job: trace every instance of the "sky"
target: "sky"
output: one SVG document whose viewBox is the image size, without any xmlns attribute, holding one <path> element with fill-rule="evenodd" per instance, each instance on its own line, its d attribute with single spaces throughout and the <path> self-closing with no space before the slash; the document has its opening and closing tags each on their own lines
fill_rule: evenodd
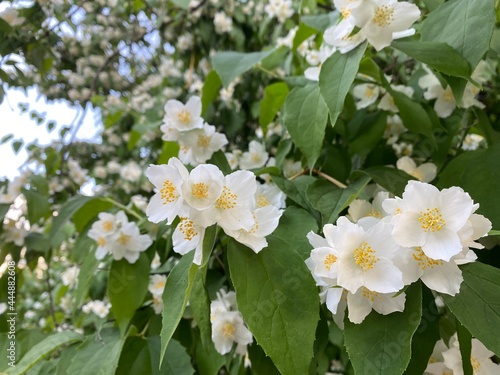
<svg viewBox="0 0 500 375">
<path fill-rule="evenodd" d="M 25 144 L 36 140 L 41 145 L 48 145 L 51 141 L 59 138 L 59 131 L 63 126 L 72 124 L 76 115 L 80 112 L 77 108 L 71 107 L 66 103 L 61 101 L 48 104 L 44 97 L 39 95 L 38 91 L 32 87 L 27 90 L 27 96 L 22 89 L 9 89 L 4 100 L 0 105 L 0 139 L 9 134 L 14 134 L 14 139 L 0 146 L 0 179 L 7 178 L 11 180 L 20 173 L 18 169 L 27 159 L 27 153 L 23 148 L 16 156 L 12 147 L 12 141 L 23 139 Z M 83 123 L 77 134 L 77 139 L 84 140 L 98 140 L 101 126 L 97 112 L 88 111 Z M 17 105 L 20 103 L 27 103 L 30 110 L 34 110 L 40 113 L 46 113 L 46 121 L 40 125 L 30 118 L 29 111 L 23 114 Z M 46 124 L 51 120 L 56 122 L 56 126 L 49 134 Z"/>
</svg>

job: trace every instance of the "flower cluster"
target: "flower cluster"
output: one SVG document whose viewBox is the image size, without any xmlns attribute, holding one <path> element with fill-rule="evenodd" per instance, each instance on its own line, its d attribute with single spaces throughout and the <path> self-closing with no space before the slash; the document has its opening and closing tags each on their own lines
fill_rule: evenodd
<svg viewBox="0 0 500 375">
<path fill-rule="evenodd" d="M 115 215 L 106 212 L 102 212 L 98 215 L 99 220 L 94 222 L 87 235 L 96 241 L 98 246 L 95 256 L 100 260 L 104 258 L 107 253 L 112 254 L 115 260 L 119 260 L 124 258 L 130 263 L 135 263 L 138 259 L 141 252 L 145 250 L 153 243 L 149 235 L 141 235 L 138 227 L 135 222 L 129 222 L 127 216 L 122 210 Z"/>
<path fill-rule="evenodd" d="M 436 344 L 429 360 L 429 364 L 425 370 L 425 375 L 463 375 L 462 357 L 460 351 L 459 342 L 456 334 L 450 338 L 449 347 L 441 338 Z M 470 361 L 474 375 L 483 375 L 496 374 L 500 373 L 500 365 L 493 362 L 492 359 L 494 353 L 486 348 L 479 340 L 472 338 L 472 342 Z"/>
<path fill-rule="evenodd" d="M 146 209 L 147 218 L 155 224 L 165 219 L 170 226 L 178 215 L 180 220 L 173 234 L 173 249 L 180 254 L 185 254 L 195 249 L 194 264 L 201 264 L 202 248 L 205 228 L 217 223 L 227 235 L 248 246 L 257 253 L 267 246 L 266 236 L 272 233 L 277 226 L 282 213 L 281 208 L 282 199 L 278 189 L 273 187 L 260 187 L 253 172 L 241 169 L 225 176 L 217 166 L 209 164 L 199 164 L 190 173 L 178 158 L 171 158 L 167 165 L 150 165 L 146 171 L 146 175 L 156 188 L 156 193 L 151 199 Z"/>
<path fill-rule="evenodd" d="M 475 261 L 476 255 L 470 248 L 483 248 L 476 240 L 486 235 L 491 228 L 490 221 L 475 212 L 479 206 L 461 188 L 453 187 L 440 191 L 432 185 L 417 181 L 410 181 L 401 197 L 389 198 L 386 192 L 379 192 L 371 205 L 367 202 L 354 201 L 349 210 L 349 217 L 340 217 L 335 224 L 326 224 L 323 229 L 324 238 L 312 232 L 308 234 L 309 242 L 314 248 L 306 262 L 317 283 L 322 289 L 321 296 L 337 323 L 342 326 L 345 307 L 349 307 L 349 320 L 360 324 L 372 309 L 384 315 L 404 309 L 405 293 L 399 293 L 403 288 L 419 279 L 432 290 L 451 295 L 458 294 L 463 277 L 457 265 Z"/>
<path fill-rule="evenodd" d="M 236 353 L 245 355 L 247 351 L 247 346 L 253 342 L 252 334 L 245 325 L 241 314 L 237 309 L 235 292 L 226 292 L 222 289 L 217 294 L 217 300 L 211 301 L 210 312 L 210 318 L 212 326 L 212 340 L 217 351 L 223 355 L 229 353 L 232 349 L 234 343 L 236 343 Z"/>
<path fill-rule="evenodd" d="M 399 2 L 395 0 L 335 0 L 334 3 L 337 9 L 339 9 L 342 15 L 342 19 L 339 24 L 327 29 L 324 34 L 324 41 L 330 45 L 336 47 L 341 53 L 345 53 L 353 49 L 366 40 L 378 51 L 390 45 L 392 40 L 413 35 L 416 31 L 409 27 L 420 18 L 420 11 L 417 6 L 408 2 Z M 353 33 L 355 29 L 360 29 L 354 35 Z"/>
<path fill-rule="evenodd" d="M 224 134 L 216 132 L 215 126 L 207 124 L 201 116 L 202 108 L 201 98 L 193 96 L 184 104 L 177 100 L 169 100 L 165 106 L 165 113 L 164 122 L 160 129 L 163 133 L 162 139 L 168 141 L 174 141 L 179 143 L 180 149 L 178 157 L 185 164 L 190 164 L 194 166 L 204 163 L 212 157 L 213 153 L 219 150 L 229 142 Z"/>
<path fill-rule="evenodd" d="M 82 311 L 86 314 L 93 313 L 99 317 L 101 318 L 105 318 L 108 314 L 112 305 L 108 302 L 105 302 L 101 300 L 93 300 L 82 306 Z"/>
</svg>

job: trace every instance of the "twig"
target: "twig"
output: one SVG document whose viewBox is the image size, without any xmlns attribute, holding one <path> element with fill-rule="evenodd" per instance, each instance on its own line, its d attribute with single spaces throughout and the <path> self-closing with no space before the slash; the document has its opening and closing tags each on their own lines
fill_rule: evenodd
<svg viewBox="0 0 500 375">
<path fill-rule="evenodd" d="M 332 177 L 322 172 L 317 169 L 313 169 L 313 172 L 320 176 L 329 181 L 335 185 L 343 189 L 348 187 L 344 184 Z"/>
<path fill-rule="evenodd" d="M 109 197 L 104 197 L 104 201 L 105 200 L 111 203 L 117 207 L 122 209 L 139 220 L 142 221 L 144 218 L 134 211 L 128 207 L 120 203 Z"/>
</svg>

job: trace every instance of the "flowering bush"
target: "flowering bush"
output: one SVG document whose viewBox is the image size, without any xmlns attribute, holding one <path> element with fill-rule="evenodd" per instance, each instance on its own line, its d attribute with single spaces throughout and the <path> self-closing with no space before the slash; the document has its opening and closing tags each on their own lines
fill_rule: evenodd
<svg viewBox="0 0 500 375">
<path fill-rule="evenodd" d="M 0 102 L 7 99 L 9 89 L 34 86 L 50 100 L 66 100 L 83 113 L 74 123 L 61 129 L 58 140 L 49 145 L 27 144 L 8 136 L 1 141 L 29 151 L 29 159 L 13 181 L 0 181 L 0 316 L 0 371 L 10 374 L 324 374 L 500 374 L 500 258 L 499 254 L 500 190 L 500 105 L 498 69 L 500 8 L 497 0 L 436 0 L 410 1 L 384 0 L 240 0 L 133 0 L 65 1 L 2 1 L 0 11 Z M 76 140 L 86 112 L 93 110 L 103 119 L 100 139 L 93 143 Z M 21 107 L 50 132 L 55 125 L 25 105 Z"/>
</svg>

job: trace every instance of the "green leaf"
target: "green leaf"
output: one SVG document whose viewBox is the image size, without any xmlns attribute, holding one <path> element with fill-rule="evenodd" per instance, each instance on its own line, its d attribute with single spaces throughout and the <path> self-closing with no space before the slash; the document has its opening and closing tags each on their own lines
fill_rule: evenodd
<svg viewBox="0 0 500 375">
<path fill-rule="evenodd" d="M 420 322 L 422 307 L 421 287 L 419 283 L 415 283 L 406 290 L 406 297 L 405 310 L 387 315 L 381 315 L 373 310 L 360 325 L 352 323 L 345 317 L 345 346 L 356 374 L 400 375 L 404 372 L 411 358 L 411 340 Z"/>
<path fill-rule="evenodd" d="M 4 136 L 0 139 L 0 145 L 1 145 L 7 142 L 13 138 L 14 136 L 14 134 L 8 134 Z"/>
<path fill-rule="evenodd" d="M 226 157 L 223 151 L 219 150 L 220 151 L 215 152 L 207 163 L 216 165 L 225 175 L 229 174 L 233 171 L 232 170 Z"/>
<path fill-rule="evenodd" d="M 429 14 L 422 24 L 420 29 L 422 42 L 430 41 L 447 43 L 469 62 L 472 70 L 475 68 L 483 56 L 488 50 L 493 33 L 495 22 L 494 0 L 473 1 L 467 0 L 455 0 L 446 2 Z"/>
<path fill-rule="evenodd" d="M 313 167 L 320 154 L 323 141 L 325 134 L 325 130 L 328 118 L 328 109 L 318 87 L 314 85 L 309 85 L 302 87 L 297 87 L 292 90 L 285 100 L 283 121 L 289 132 L 294 143 L 306 157 L 310 168 L 314 168 Z"/>
<path fill-rule="evenodd" d="M 306 190 L 307 186 L 317 180 L 316 178 L 307 175 L 303 175 L 291 180 L 282 177 L 276 176 L 272 176 L 273 181 L 287 196 L 289 198 L 307 210 L 313 209 L 310 204 L 306 195 Z"/>
<path fill-rule="evenodd" d="M 210 305 L 210 300 L 203 279 L 202 272 L 198 272 L 195 279 L 190 299 L 190 305 L 193 315 L 195 321 L 200 330 L 200 338 L 203 346 L 206 347 L 210 345 L 213 345 L 211 339 Z"/>
<path fill-rule="evenodd" d="M 500 133 L 493 128 L 489 118 L 487 114 L 484 110 L 479 109 L 475 109 L 474 112 L 478 120 L 478 127 L 481 131 L 484 136 L 485 136 L 486 140 L 489 145 L 500 142 Z"/>
<path fill-rule="evenodd" d="M 219 93 L 220 88 L 222 85 L 221 79 L 219 77 L 216 71 L 212 70 L 208 74 L 205 79 L 202 89 L 201 102 L 202 100 L 202 116 L 204 115 L 208 107 L 217 97 Z"/>
<path fill-rule="evenodd" d="M 307 188 L 306 193 L 309 201 L 313 207 L 321 213 L 323 224 L 336 222 L 339 215 L 352 201 L 358 197 L 370 180 L 368 176 L 363 176 L 345 189 L 340 188 L 327 181 L 319 180 L 311 184 Z"/>
<path fill-rule="evenodd" d="M 390 192 L 397 196 L 401 196 L 408 182 L 414 178 L 406 173 L 402 171 L 392 167 L 378 166 L 374 166 L 362 171 L 356 171 L 356 174 L 360 172 L 365 174 L 371 177 L 375 182 L 383 187 Z"/>
<path fill-rule="evenodd" d="M 139 259 L 133 264 L 129 263 L 126 259 L 112 262 L 109 277 L 107 288 L 107 292 L 111 303 L 111 309 L 118 323 L 122 335 L 124 335 L 130 321 L 135 313 L 136 309 L 140 307 L 148 291 L 150 263 L 148 257 L 145 253 L 141 253 Z"/>
<path fill-rule="evenodd" d="M 16 155 L 17 154 L 24 143 L 22 140 L 15 140 L 17 141 L 13 141 L 11 145 L 14 151 Z"/>
<path fill-rule="evenodd" d="M 476 262 L 465 265 L 461 267 L 464 280 L 460 287 L 460 292 L 454 297 L 442 294 L 445 303 L 450 310 L 467 329 L 470 333 L 484 344 L 488 348 L 500 356 L 500 343 L 497 332 L 492 327 L 500 327 L 500 270 L 485 264 Z"/>
<path fill-rule="evenodd" d="M 11 368 L 7 371 L 7 374 L 12 375 L 20 375 L 25 373 L 38 362 L 44 358 L 47 355 L 59 347 L 63 345 L 83 340 L 83 336 L 74 332 L 65 331 L 65 332 L 56 333 L 44 339 L 35 345 L 26 353 L 15 367 Z"/>
<path fill-rule="evenodd" d="M 97 216 L 100 212 L 104 212 L 109 210 L 113 207 L 113 203 L 101 198 L 97 198 L 83 204 L 83 206 L 77 210 L 73 216 L 73 221 L 75 225 L 75 229 L 79 232 L 83 231 L 87 224 Z"/>
<path fill-rule="evenodd" d="M 95 258 L 95 254 L 96 244 L 94 243 L 90 246 L 89 246 L 85 256 L 83 262 L 80 267 L 80 271 L 78 275 L 78 283 L 76 289 L 74 293 L 75 303 L 78 307 L 86 296 L 91 282 L 94 278 L 94 273 L 101 261 Z"/>
<path fill-rule="evenodd" d="M 349 151 L 351 155 L 356 154 L 365 157 L 379 142 L 381 140 L 387 125 L 387 114 L 383 112 L 380 112 L 375 115 L 370 115 L 366 117 L 366 121 L 364 121 L 362 131 L 354 140 L 349 143 Z"/>
<path fill-rule="evenodd" d="M 307 39 L 317 33 L 319 31 L 315 28 L 311 27 L 305 23 L 301 23 L 298 28 L 294 38 L 293 43 L 292 50 L 296 50 L 299 45 Z"/>
<path fill-rule="evenodd" d="M 148 343 L 143 337 L 131 336 L 126 339 L 120 358 L 117 370 L 115 375 L 144 374 L 151 374 L 152 372 L 151 361 Z"/>
<path fill-rule="evenodd" d="M 311 247 L 306 236 L 310 231 L 317 232 L 318 230 L 318 225 L 314 217 L 313 217 L 306 211 L 298 207 L 290 206 L 284 212 L 279 222 L 279 225 L 273 233 L 273 237 L 277 238 L 286 243 L 288 248 L 297 250 L 299 255 L 304 259 L 309 258 Z"/>
<path fill-rule="evenodd" d="M 472 337 L 469 331 L 457 320 L 456 323 L 457 332 L 457 336 L 459 344 L 459 348 L 462 359 L 463 375 L 473 375 L 473 370 L 470 358 L 471 358 L 472 342 Z"/>
<path fill-rule="evenodd" d="M 332 126 L 335 126 L 337 119 L 343 109 L 345 99 L 354 80 L 358 71 L 360 63 L 366 49 L 367 44 L 366 42 L 352 51 L 344 54 L 337 52 L 328 58 L 322 65 L 319 78 L 319 86 L 323 97 L 329 109 Z"/>
<path fill-rule="evenodd" d="M 189 9 L 190 0 L 170 0 L 172 3 L 184 9 Z"/>
<path fill-rule="evenodd" d="M 411 359 L 404 374 L 405 375 L 420 375 L 424 373 L 434 348 L 435 344 L 440 338 L 439 329 L 440 313 L 435 303 L 435 298 L 431 291 L 426 287 L 423 287 L 422 292 L 422 318 L 418 327 L 412 339 L 411 348 Z"/>
<path fill-rule="evenodd" d="M 319 319 L 319 300 L 314 280 L 299 253 L 300 249 L 293 250 L 281 240 L 272 235 L 268 237 L 269 246 L 258 254 L 233 240 L 228 245 L 228 260 L 231 278 L 236 291 L 237 303 L 246 323 L 259 344 L 270 357 L 281 373 L 289 375 L 301 375 L 308 374 L 313 354 L 316 327 Z"/>
<path fill-rule="evenodd" d="M 329 27 L 338 23 L 340 13 L 336 12 L 330 12 L 326 14 L 314 15 L 305 15 L 301 16 L 300 20 L 305 24 L 319 31 L 325 31 Z"/>
<path fill-rule="evenodd" d="M 158 336 L 148 337 L 147 340 L 149 345 L 152 367 L 152 375 L 194 375 L 194 370 L 192 366 L 190 357 L 187 353 L 185 348 L 176 340 L 170 340 L 163 359 L 161 369 L 160 366 L 160 339 Z"/>
<path fill-rule="evenodd" d="M 113 328 L 106 328 L 93 335 L 87 336 L 84 342 L 76 350 L 71 364 L 67 370 L 67 374 L 90 375 L 114 375 L 116 371 L 123 346 L 125 341 L 125 337 L 121 338 L 118 330 Z"/>
<path fill-rule="evenodd" d="M 158 159 L 157 163 L 160 164 L 167 164 L 170 158 L 173 157 L 177 157 L 178 155 L 179 149 L 179 145 L 177 142 L 169 141 L 165 141 L 164 143 L 163 141 L 162 151 Z"/>
<path fill-rule="evenodd" d="M 249 70 L 256 64 L 271 54 L 275 50 L 269 50 L 267 51 L 246 53 L 234 52 L 219 52 L 213 57 L 212 61 L 214 69 L 218 74 L 224 86 L 227 87 L 235 78 Z"/>
<path fill-rule="evenodd" d="M 287 96 L 289 92 L 288 86 L 284 82 L 280 82 L 269 85 L 265 88 L 264 92 L 264 96 L 262 101 L 260 107 L 259 123 L 265 135 L 267 132 L 267 127 L 274 119 L 276 115 L 283 105 Z"/>
<path fill-rule="evenodd" d="M 63 205 L 59 211 L 57 216 L 54 218 L 50 232 L 49 238 L 51 238 L 51 244 L 54 245 L 56 236 L 57 234 L 71 217 L 86 203 L 96 198 L 93 197 L 82 196 L 75 196 Z"/>
<path fill-rule="evenodd" d="M 50 214 L 50 205 L 48 201 L 48 197 L 37 192 L 32 190 L 27 190 L 23 189 L 23 194 L 26 198 L 28 211 L 27 217 L 30 223 L 33 224 L 37 223 L 40 219 L 48 217 Z"/>
<path fill-rule="evenodd" d="M 193 264 L 194 250 L 182 257 L 179 262 L 172 270 L 167 278 L 162 298 L 164 307 L 162 313 L 163 317 L 162 321 L 161 340 L 161 356 L 162 360 L 169 342 L 182 317 L 191 292 L 196 274 L 198 270 L 198 266 Z M 160 360 L 160 365 L 163 363 Z"/>
<path fill-rule="evenodd" d="M 461 56 L 456 50 L 446 43 L 429 41 L 425 42 L 421 41 L 403 41 L 399 40 L 393 42 L 391 45 L 407 55 L 443 73 L 453 76 L 468 78 L 471 74 L 471 70 L 468 61 Z"/>
<path fill-rule="evenodd" d="M 201 268 L 206 266 L 209 260 L 211 254 L 214 247 L 217 235 L 217 225 L 215 224 L 211 226 L 207 228 L 206 228 L 203 240 L 202 251 L 202 259 L 200 267 Z"/>
</svg>

